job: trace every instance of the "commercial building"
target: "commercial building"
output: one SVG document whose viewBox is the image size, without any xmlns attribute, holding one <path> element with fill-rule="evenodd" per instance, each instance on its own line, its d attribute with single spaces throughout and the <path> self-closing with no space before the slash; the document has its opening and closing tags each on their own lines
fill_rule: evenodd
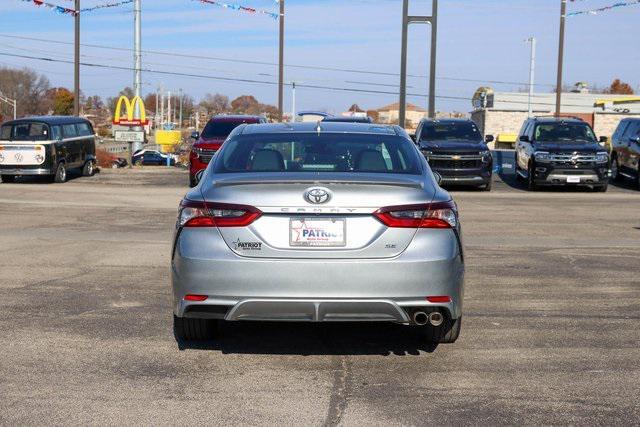
<svg viewBox="0 0 640 427">
<path fill-rule="evenodd" d="M 474 109 L 471 113 L 471 117 L 484 135 L 494 135 L 498 141 L 509 141 L 514 140 L 528 114 L 528 92 L 495 92 L 489 88 L 481 88 L 476 91 L 472 101 Z M 562 94 L 561 116 L 567 116 L 578 117 L 591 125 L 598 136 L 611 136 L 621 119 L 628 117 L 640 117 L 640 97 L 633 96 L 589 93 L 581 92 L 570 92 Z M 555 111 L 556 93 L 535 93 L 532 97 L 532 110 L 534 116 L 553 115 Z"/>
</svg>

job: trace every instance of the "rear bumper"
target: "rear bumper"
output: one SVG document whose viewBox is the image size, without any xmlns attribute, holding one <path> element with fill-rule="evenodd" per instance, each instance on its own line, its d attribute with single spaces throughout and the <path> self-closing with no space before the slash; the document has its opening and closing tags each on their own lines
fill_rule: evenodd
<svg viewBox="0 0 640 427">
<path fill-rule="evenodd" d="M 450 230 L 439 230 L 442 239 L 448 240 L 448 250 L 429 248 L 442 241 L 424 233 L 418 233 L 410 246 L 399 256 L 389 259 L 294 259 L 250 258 L 238 256 L 229 249 L 221 238 L 214 245 L 206 244 L 207 254 L 201 257 L 189 250 L 183 251 L 178 237 L 172 263 L 172 279 L 175 316 L 183 317 L 222 318 L 230 320 L 317 321 L 388 321 L 405 323 L 409 321 L 407 310 L 423 306 L 425 310 L 442 309 L 453 319 L 461 316 L 464 276 L 464 265 L 454 232 Z M 434 304 L 427 301 L 426 296 L 451 296 L 451 302 Z M 201 302 L 184 301 L 186 294 L 207 295 L 208 299 Z M 219 250 L 213 250 L 217 244 Z"/>
<path fill-rule="evenodd" d="M 183 300 L 177 314 L 182 317 L 197 318 L 223 319 L 229 321 L 284 321 L 307 322 L 369 322 L 380 321 L 402 323 L 411 323 L 410 314 L 417 309 L 421 311 L 428 312 L 439 310 L 449 317 L 456 312 L 456 306 L 453 302 L 445 304 L 428 304 L 423 300 L 401 299 L 396 300 L 390 299 L 287 299 L 265 298 L 211 298 L 205 301 L 192 303 Z"/>
</svg>

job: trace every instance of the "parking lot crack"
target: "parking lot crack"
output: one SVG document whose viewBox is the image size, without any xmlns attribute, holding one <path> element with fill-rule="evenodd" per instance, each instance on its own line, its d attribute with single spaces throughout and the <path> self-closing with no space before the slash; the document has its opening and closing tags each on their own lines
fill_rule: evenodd
<svg viewBox="0 0 640 427">
<path fill-rule="evenodd" d="M 340 356 L 335 356 L 333 362 L 333 377 L 331 395 L 329 403 L 329 407 L 326 419 L 323 426 L 334 426 L 339 425 L 348 405 L 348 399 L 351 389 L 350 385 L 351 379 L 351 368 L 349 360 L 347 356 L 344 355 Z"/>
</svg>

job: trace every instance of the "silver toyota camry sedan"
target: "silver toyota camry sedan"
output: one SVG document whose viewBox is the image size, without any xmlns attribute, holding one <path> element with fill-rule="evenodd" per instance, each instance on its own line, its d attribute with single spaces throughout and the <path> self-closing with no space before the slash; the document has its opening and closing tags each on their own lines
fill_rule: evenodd
<svg viewBox="0 0 640 427">
<path fill-rule="evenodd" d="M 180 206 L 171 263 L 174 304 L 174 326 L 176 335 L 186 341 L 212 338 L 220 321 L 299 321 L 322 322 L 385 321 L 418 327 L 429 343 L 452 343 L 460 336 L 464 272 L 464 259 L 457 209 L 449 194 L 440 188 L 426 161 L 401 127 L 366 124 L 321 123 L 242 125 L 234 130 L 209 165 L 199 184 L 186 195 Z"/>
</svg>

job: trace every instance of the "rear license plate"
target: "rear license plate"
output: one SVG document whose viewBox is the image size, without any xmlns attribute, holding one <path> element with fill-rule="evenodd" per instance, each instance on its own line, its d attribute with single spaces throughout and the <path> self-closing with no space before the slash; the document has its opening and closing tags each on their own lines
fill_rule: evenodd
<svg viewBox="0 0 640 427">
<path fill-rule="evenodd" d="M 304 218 L 300 219 L 290 219 L 290 246 L 316 247 L 342 247 L 346 245 L 346 223 L 345 219 L 325 218 Z"/>
<path fill-rule="evenodd" d="M 567 183 L 580 183 L 580 181 L 581 181 L 579 176 L 567 176 Z"/>
</svg>

